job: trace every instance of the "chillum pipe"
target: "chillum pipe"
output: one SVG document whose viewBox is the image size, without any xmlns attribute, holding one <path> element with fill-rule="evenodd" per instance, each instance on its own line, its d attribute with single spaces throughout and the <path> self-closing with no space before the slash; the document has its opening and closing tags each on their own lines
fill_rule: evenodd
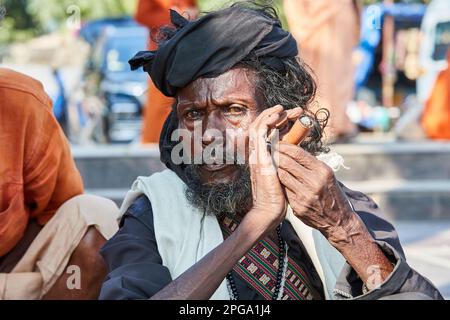
<svg viewBox="0 0 450 320">
<path fill-rule="evenodd" d="M 305 115 L 301 115 L 294 123 L 292 127 L 288 133 L 283 136 L 282 141 L 285 142 L 295 145 L 299 145 L 307 136 L 308 135 L 310 130 L 313 126 L 313 121 L 309 116 Z"/>
</svg>

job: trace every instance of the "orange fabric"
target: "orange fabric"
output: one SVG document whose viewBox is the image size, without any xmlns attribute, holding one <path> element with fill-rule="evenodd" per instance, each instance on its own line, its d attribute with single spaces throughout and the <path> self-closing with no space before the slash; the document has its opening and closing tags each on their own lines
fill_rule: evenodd
<svg viewBox="0 0 450 320">
<path fill-rule="evenodd" d="M 164 123 L 171 110 L 171 107 L 175 100 L 173 98 L 167 97 L 158 90 L 150 79 L 149 84 L 147 102 L 143 114 L 143 122 L 141 140 L 142 144 L 151 143 L 158 143 L 159 141 L 161 131 Z"/>
<path fill-rule="evenodd" d="M 434 139 L 450 139 L 450 50 L 447 56 L 448 67 L 438 75 L 438 76 L 431 94 L 425 105 L 425 108 L 422 117 L 421 122 L 425 132 L 428 137 Z"/>
<path fill-rule="evenodd" d="M 45 224 L 65 201 L 83 192 L 82 179 L 71 156 L 70 149 L 63 132 L 53 115 L 51 100 L 44 92 L 42 86 L 38 81 L 11 70 L 0 68 L 0 256 L 4 255 L 10 251 L 22 237 L 29 220 L 35 218 L 41 225 Z"/>
<path fill-rule="evenodd" d="M 170 112 L 174 99 L 163 95 L 154 85 L 150 80 L 147 101 L 144 111 L 143 119 L 141 143 L 158 143 L 162 127 L 166 118 Z M 159 27 L 170 24 L 169 8 L 175 8 L 181 13 L 187 9 L 195 6 L 195 0 L 139 0 L 135 19 L 140 23 L 148 27 L 151 31 L 155 32 Z M 148 49 L 155 50 L 158 46 L 151 40 Z"/>
<path fill-rule="evenodd" d="M 290 31 L 298 42 L 300 58 L 311 67 L 316 77 L 318 87 L 316 97 L 317 104 L 311 107 L 325 108 L 330 111 L 330 118 L 325 129 L 327 139 L 332 140 L 336 137 L 354 133 L 357 127 L 351 122 L 346 113 L 346 109 L 353 96 L 354 67 L 351 59 L 353 51 L 359 40 L 359 18 L 353 0 L 283 0 L 284 10 Z"/>
<path fill-rule="evenodd" d="M 151 29 L 160 27 L 170 23 L 169 9 L 173 8 L 177 8 L 181 14 L 187 8 L 195 6 L 195 0 L 139 0 L 137 10 L 135 16 L 135 20 Z"/>
</svg>

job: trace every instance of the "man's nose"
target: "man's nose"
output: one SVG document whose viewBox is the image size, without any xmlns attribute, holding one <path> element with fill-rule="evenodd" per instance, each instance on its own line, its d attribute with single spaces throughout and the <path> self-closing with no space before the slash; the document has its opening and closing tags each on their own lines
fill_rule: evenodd
<svg viewBox="0 0 450 320">
<path fill-rule="evenodd" d="M 216 116 L 215 115 L 211 115 L 206 119 L 206 123 L 204 125 L 204 129 L 202 139 L 202 143 L 205 147 L 206 146 L 212 143 L 216 140 L 219 139 L 223 139 L 224 126 L 223 121 Z"/>
</svg>

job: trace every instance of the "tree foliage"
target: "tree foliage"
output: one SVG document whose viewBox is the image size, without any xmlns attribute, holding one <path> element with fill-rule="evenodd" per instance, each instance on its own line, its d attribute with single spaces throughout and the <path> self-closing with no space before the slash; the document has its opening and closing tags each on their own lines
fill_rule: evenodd
<svg viewBox="0 0 450 320">
<path fill-rule="evenodd" d="M 129 15 L 133 14 L 136 7 L 137 0 L 102 0 L 98 1 L 88 0 L 0 0 L 0 4 L 4 7 L 6 13 L 0 27 L 0 41 L 9 41 L 21 40 L 42 34 L 48 32 L 55 31 L 66 27 L 68 19 L 79 19 L 80 22 L 105 17 Z"/>
<path fill-rule="evenodd" d="M 98 18 L 133 14 L 138 0 L 0 0 L 0 5 L 6 9 L 6 15 L 0 23 L 0 43 L 23 40 L 48 32 L 57 30 L 66 26 L 68 19 L 74 18 L 74 15 L 79 13 L 80 22 Z M 230 3 L 238 1 L 239 0 L 196 0 L 201 11 L 208 11 L 220 8 Z M 282 0 L 259 0 L 263 2 L 273 2 L 277 8 L 284 25 L 286 27 L 285 21 L 282 8 Z M 431 0 L 396 0 L 393 2 L 416 3 L 427 3 Z M 362 0 L 365 5 L 382 2 L 381 0 Z"/>
</svg>

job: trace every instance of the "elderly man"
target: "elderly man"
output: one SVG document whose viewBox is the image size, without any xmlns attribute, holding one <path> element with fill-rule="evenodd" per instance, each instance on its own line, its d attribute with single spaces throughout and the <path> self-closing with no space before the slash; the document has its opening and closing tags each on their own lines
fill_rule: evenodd
<svg viewBox="0 0 450 320">
<path fill-rule="evenodd" d="M 314 97 L 315 85 L 306 66 L 297 57 L 297 44 L 290 34 L 283 30 L 273 8 L 240 3 L 229 8 L 210 13 L 190 22 L 172 11 L 173 28 L 161 29 L 163 41 L 156 51 L 138 53 L 130 62 L 133 68 L 143 66 L 159 89 L 165 94 L 176 98 L 176 103 L 164 126 L 160 141 L 161 157 L 169 169 L 148 177 L 137 178 L 123 203 L 120 230 L 101 250 L 109 266 L 109 273 L 102 287 L 100 298 L 107 299 L 321 299 L 442 298 L 431 283 L 408 266 L 394 228 L 380 217 L 379 208 L 364 194 L 349 190 L 335 179 L 332 169 L 314 156 L 326 151 L 321 142 L 324 119 L 309 112 L 309 105 Z M 311 133 L 299 146 L 276 142 L 276 135 L 283 136 L 291 122 L 303 113 L 310 115 L 314 123 Z M 218 147 L 224 145 L 232 152 L 221 153 Z"/>
<path fill-rule="evenodd" d="M 69 145 L 52 111 L 51 101 L 43 90 L 41 83 L 31 78 L 8 69 L 0 68 L 0 269 L 0 299 L 97 299 L 106 270 L 105 265 L 98 249 L 117 231 L 116 215 L 118 210 L 113 201 L 83 194 L 83 185 L 81 177 L 72 158 Z"/>
</svg>

